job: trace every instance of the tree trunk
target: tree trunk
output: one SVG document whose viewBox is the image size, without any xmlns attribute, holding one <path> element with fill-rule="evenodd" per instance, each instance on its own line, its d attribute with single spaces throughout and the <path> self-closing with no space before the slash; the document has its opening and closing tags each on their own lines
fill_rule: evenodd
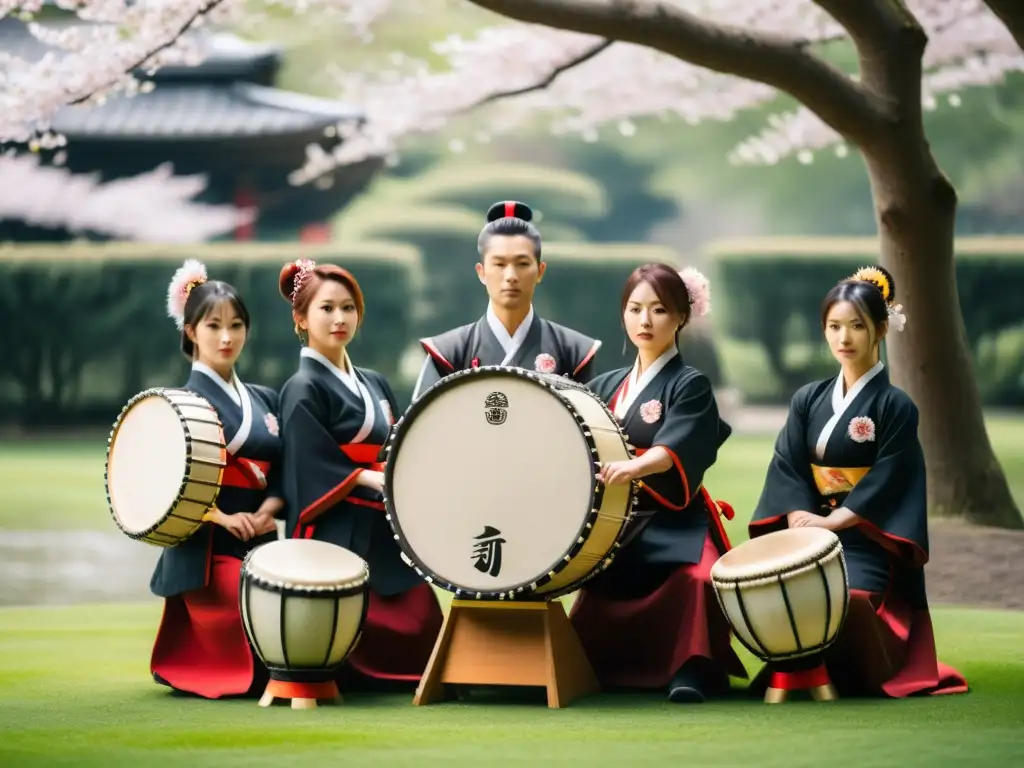
<svg viewBox="0 0 1024 768">
<path fill-rule="evenodd" d="M 976 524 L 1015 529 L 1024 528 L 1024 524 L 988 437 L 957 293 L 954 260 L 954 235 L 956 192 L 935 161 L 922 130 L 895 130 L 885 145 L 864 150 L 872 187 L 882 247 L 881 263 L 895 275 L 896 303 L 903 304 L 907 322 L 904 332 L 890 332 L 887 339 L 894 384 L 904 389 L 917 404 L 921 417 L 919 433 L 928 469 L 928 496 L 930 515 L 961 518 Z"/>
</svg>

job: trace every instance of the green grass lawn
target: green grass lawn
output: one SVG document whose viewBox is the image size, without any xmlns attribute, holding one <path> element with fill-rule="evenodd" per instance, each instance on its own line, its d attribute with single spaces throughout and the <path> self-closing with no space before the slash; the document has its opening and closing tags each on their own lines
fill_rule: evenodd
<svg viewBox="0 0 1024 768">
<path fill-rule="evenodd" d="M 892 701 L 798 702 L 775 708 L 742 698 L 694 707 L 670 705 L 659 695 L 602 695 L 579 701 L 565 710 L 547 710 L 542 693 L 475 694 L 470 701 L 416 708 L 408 695 L 350 695 L 344 706 L 300 713 L 284 707 L 263 710 L 250 700 L 212 702 L 175 696 L 150 681 L 147 663 L 160 613 L 159 600 L 144 604 L 0 609 L 0 765 L 207 766 L 357 765 L 424 766 L 564 765 L 573 762 L 594 765 L 733 765 L 788 768 L 800 766 L 905 766 L 909 765 L 1004 766 L 1024 764 L 1024 614 L 943 608 L 934 612 L 940 656 L 966 674 L 973 688 L 969 695 Z M 0 443 L 0 482 L 8 501 L 0 510 L 0 529 L 114 529 L 103 496 L 104 436 L 91 441 Z M 714 496 L 732 502 L 738 517 L 730 526 L 734 540 L 745 538 L 744 527 L 759 494 L 772 443 L 771 437 L 737 436 L 730 440 L 706 482 Z M 1024 419 L 991 419 L 990 433 L 1018 500 L 1024 504 Z M 745 654 L 751 672 L 756 664 Z"/>
<path fill-rule="evenodd" d="M 973 687 L 968 695 L 900 700 L 843 700 L 827 704 L 800 702 L 768 707 L 759 701 L 741 698 L 694 706 L 669 705 L 660 695 L 597 695 L 562 710 L 547 710 L 542 696 L 474 694 L 469 701 L 413 708 L 410 695 L 348 695 L 345 705 L 309 712 L 280 707 L 260 709 L 253 700 L 208 701 L 176 696 L 150 681 L 147 662 L 160 609 L 156 601 L 145 605 L 0 609 L 0 765 L 202 766 L 250 768 L 291 765 L 455 766 L 584 765 L 727 765 L 790 768 L 802 766 L 1008 766 L 1024 764 L 1024 674 L 1024 614 L 951 609 L 934 612 L 941 657 L 964 672 Z"/>
<path fill-rule="evenodd" d="M 106 507 L 103 478 L 107 435 L 99 432 L 93 440 L 84 439 L 44 441 L 0 442 L 0 488 L 4 489 L 6 503 L 0 507 L 0 529 L 87 529 L 117 531 Z M 774 440 L 772 435 L 734 435 L 724 446 L 717 463 L 708 474 L 706 485 L 714 497 L 730 502 L 736 510 L 736 519 L 727 527 L 735 542 L 746 538 L 745 527 L 759 496 Z M 1024 506 L 1024 417 L 994 417 L 988 419 L 989 433 L 1019 505 Z"/>
</svg>

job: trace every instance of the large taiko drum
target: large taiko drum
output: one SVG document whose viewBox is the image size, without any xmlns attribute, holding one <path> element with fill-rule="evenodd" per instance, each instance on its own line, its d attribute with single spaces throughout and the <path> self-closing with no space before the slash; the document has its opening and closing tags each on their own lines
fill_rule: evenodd
<svg viewBox="0 0 1024 768">
<path fill-rule="evenodd" d="M 629 485 L 606 487 L 595 478 L 603 463 L 631 459 L 631 452 L 620 426 L 601 400 L 588 389 L 565 378 L 510 367 L 490 366 L 461 371 L 444 378 L 420 396 L 394 428 L 387 444 L 385 501 L 388 518 L 405 559 L 428 581 L 462 598 L 548 600 L 573 591 L 610 562 L 632 512 L 633 488 Z"/>
<path fill-rule="evenodd" d="M 711 580 L 721 607 L 739 640 L 749 651 L 772 667 L 773 673 L 766 700 L 771 702 L 784 700 L 786 690 L 809 689 L 817 699 L 835 698 L 835 694 L 822 661 L 822 653 L 835 642 L 846 618 L 850 598 L 847 570 L 841 542 L 833 532 L 820 528 L 797 528 L 778 531 L 748 540 L 721 556 L 711 569 Z"/>
<path fill-rule="evenodd" d="M 369 598 L 369 567 L 363 559 L 346 549 L 330 543 L 313 539 L 282 539 L 258 546 L 247 554 L 241 570 L 239 600 L 244 629 L 254 650 L 269 671 L 270 681 L 260 702 L 260 706 L 270 706 L 275 698 L 290 699 L 293 708 L 314 708 L 319 700 L 338 701 L 340 697 L 335 678 L 338 670 L 358 643 L 365 622 Z"/>
<path fill-rule="evenodd" d="M 227 455 L 223 429 L 215 409 L 201 396 L 186 390 L 167 388 L 153 388 L 141 392 L 130 399 L 116 419 L 109 437 L 105 471 L 106 492 L 109 510 L 118 528 L 128 537 L 162 547 L 175 546 L 190 537 L 202 524 L 204 515 L 215 503 L 219 494 Z"/>
</svg>

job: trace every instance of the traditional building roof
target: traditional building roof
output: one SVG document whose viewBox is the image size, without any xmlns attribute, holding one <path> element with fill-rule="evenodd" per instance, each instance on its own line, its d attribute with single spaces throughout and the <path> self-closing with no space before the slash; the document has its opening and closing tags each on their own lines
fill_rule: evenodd
<svg viewBox="0 0 1024 768">
<path fill-rule="evenodd" d="M 95 138 L 204 140 L 248 136 L 288 135 L 321 130 L 340 121 L 362 119 L 362 113 L 344 104 L 242 82 L 221 85 L 185 84 L 162 84 L 150 93 L 130 97 L 116 96 L 101 105 L 66 107 L 57 112 L 52 128 L 70 139 L 91 137 Z"/>
<path fill-rule="evenodd" d="M 156 89 L 130 97 L 114 93 L 101 105 L 68 106 L 56 112 L 52 129 L 70 139 L 206 140 L 239 137 L 310 134 L 341 122 L 362 120 L 364 114 L 352 105 L 271 88 L 281 64 L 281 48 L 275 45 L 249 42 L 229 33 L 201 31 L 194 35 L 204 52 L 204 61 L 195 67 L 182 66 L 164 67 L 152 76 Z M 0 20 L 0 50 L 28 61 L 39 60 L 46 52 L 62 53 L 35 38 L 23 22 L 9 18 Z M 67 22 L 45 20 L 46 26 Z"/>
</svg>

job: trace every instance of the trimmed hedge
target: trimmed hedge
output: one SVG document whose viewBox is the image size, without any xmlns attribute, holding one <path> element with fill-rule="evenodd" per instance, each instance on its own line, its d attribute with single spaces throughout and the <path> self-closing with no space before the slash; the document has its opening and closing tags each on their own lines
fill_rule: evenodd
<svg viewBox="0 0 1024 768">
<path fill-rule="evenodd" d="M 126 400 L 146 387 L 180 384 L 187 376 L 188 363 L 178 352 L 179 334 L 166 313 L 166 289 L 172 273 L 186 258 L 195 257 L 207 264 L 211 277 L 234 283 L 244 297 L 254 321 L 239 367 L 241 377 L 277 388 L 295 369 L 298 346 L 288 305 L 277 292 L 277 276 L 283 263 L 298 258 L 337 263 L 354 271 L 367 299 L 367 321 L 352 346 L 356 363 L 380 370 L 390 379 L 402 404 L 407 403 L 415 377 L 407 375 L 418 354 L 416 339 L 478 318 L 486 308 L 486 293 L 475 276 L 473 256 L 438 267 L 431 286 L 420 250 L 404 242 L 369 241 L 328 244 L 225 243 L 196 246 L 153 246 L 128 243 L 0 246 L 0 327 L 4 336 L 5 364 L 0 370 L 0 424 L 31 426 L 108 425 Z M 678 265 L 678 257 L 671 248 L 641 244 L 545 243 L 548 272 L 536 295 L 537 313 L 606 342 L 596 364 L 598 372 L 626 364 L 633 354 L 621 355 L 622 334 L 618 306 L 627 275 L 639 264 L 658 260 Z M 440 324 L 441 312 L 425 322 L 424 299 L 439 284 L 447 290 L 449 323 Z M 687 358 L 714 375 L 714 362 L 698 323 Z"/>
<path fill-rule="evenodd" d="M 529 204 L 536 213 L 538 226 L 557 220 L 591 219 L 607 214 L 609 206 L 608 197 L 600 182 L 587 175 L 548 166 L 519 163 L 473 163 L 462 165 L 445 164 L 395 188 L 392 200 L 400 205 L 402 200 L 423 204 L 456 204 L 476 212 L 480 228 L 486 211 L 492 203 L 505 199 L 520 200 Z"/>
<path fill-rule="evenodd" d="M 715 322 L 726 361 L 727 377 L 752 401 L 785 402 L 802 383 L 834 373 L 835 364 L 822 341 L 820 326 L 820 303 L 828 288 L 863 266 L 877 263 L 878 243 L 875 238 L 754 238 L 713 242 L 707 250 L 718 286 Z M 960 302 L 978 378 L 986 404 L 1014 405 L 1024 403 L 1024 365 L 1011 338 L 1024 331 L 1024 308 L 1018 298 L 1024 290 L 1024 237 L 976 237 L 956 240 L 956 272 Z M 897 281 L 896 300 L 900 303 L 900 286 Z M 906 310 L 913 323 L 913 305 Z"/>
<path fill-rule="evenodd" d="M 367 296 L 367 321 L 352 346 L 357 363 L 380 370 L 390 377 L 396 375 L 398 341 L 413 336 L 417 298 L 422 293 L 423 265 L 417 249 L 402 243 L 370 242 L 321 245 L 213 244 L 198 246 L 143 246 L 132 244 L 25 245 L 0 248 L 0 325 L 5 337 L 5 364 L 0 371 L 0 423 L 49 424 L 109 422 L 128 398 L 145 387 L 181 383 L 187 376 L 188 363 L 178 352 L 179 335 L 166 310 L 167 285 L 175 269 L 187 258 L 198 258 L 208 266 L 211 278 L 226 280 L 240 289 L 254 321 L 238 370 L 242 377 L 277 387 L 295 370 L 298 348 L 289 307 L 277 290 L 277 276 L 283 263 L 298 258 L 337 263 L 353 271 Z"/>
</svg>

